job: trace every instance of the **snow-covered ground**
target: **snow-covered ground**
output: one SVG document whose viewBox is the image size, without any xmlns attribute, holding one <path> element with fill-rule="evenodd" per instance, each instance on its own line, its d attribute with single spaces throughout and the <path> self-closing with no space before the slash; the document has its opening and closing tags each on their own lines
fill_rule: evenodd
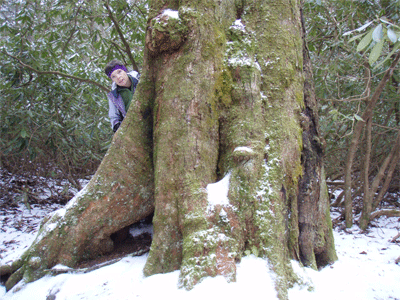
<svg viewBox="0 0 400 300">
<path fill-rule="evenodd" d="M 126 257 L 111 265 L 83 274 L 63 274 L 52 277 L 47 276 L 37 281 L 6 293 L 4 287 L 0 285 L 0 300 L 35 300 L 54 299 L 58 300 L 91 299 L 113 300 L 136 299 L 163 299 L 167 297 L 174 300 L 187 299 L 277 299 L 267 261 L 253 256 L 243 258 L 237 267 L 237 282 L 227 283 L 223 277 L 207 278 L 190 291 L 177 288 L 179 271 L 144 278 L 142 272 L 147 255 L 136 257 Z M 293 261 L 294 268 L 314 287 L 310 288 L 297 286 L 289 291 L 289 299 L 336 299 L 366 300 L 371 299 L 400 299 L 400 265 L 394 262 L 400 255 L 400 243 L 390 242 L 400 231 L 399 217 L 392 218 L 380 217 L 366 235 L 362 234 L 356 226 L 346 232 L 342 230 L 334 230 L 336 249 L 339 259 L 336 263 L 319 271 L 301 268 Z M 34 205 L 29 212 L 22 204 L 13 216 L 7 215 L 0 215 L 1 230 L 0 235 L 0 264 L 8 263 L 20 255 L 33 240 L 40 220 L 47 212 L 57 208 L 48 206 L 47 210 Z"/>
</svg>

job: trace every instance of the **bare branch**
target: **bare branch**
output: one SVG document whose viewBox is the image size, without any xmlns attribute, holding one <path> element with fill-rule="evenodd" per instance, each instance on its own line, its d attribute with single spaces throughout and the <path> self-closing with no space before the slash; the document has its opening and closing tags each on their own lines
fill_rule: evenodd
<svg viewBox="0 0 400 300">
<path fill-rule="evenodd" d="M 386 129 L 389 131 L 395 130 L 393 131 L 400 130 L 400 127 L 390 127 L 382 125 L 376 123 L 372 123 L 373 126 L 381 128 Z"/>
<path fill-rule="evenodd" d="M 36 69 L 29 65 L 25 64 L 22 60 L 17 57 L 7 53 L 4 53 L 8 56 L 18 61 L 19 64 L 25 68 L 26 68 L 32 71 L 37 74 L 42 75 L 54 75 L 72 79 L 87 83 L 92 84 L 98 87 L 102 90 L 109 93 L 109 89 L 98 83 L 92 80 L 64 73 L 57 71 L 41 71 Z"/>
<path fill-rule="evenodd" d="M 75 23 L 72 29 L 69 37 L 65 43 L 65 44 L 62 50 L 62 53 L 65 53 L 66 49 L 67 49 L 68 45 L 72 39 L 74 35 L 78 30 L 76 29 L 77 25 L 77 17 L 79 13 L 80 9 L 81 11 L 81 6 L 79 6 L 77 10 L 75 15 L 74 22 Z"/>
<path fill-rule="evenodd" d="M 134 70 L 138 72 L 138 68 L 136 63 L 133 57 L 131 49 L 128 43 L 125 38 L 123 33 L 120 27 L 118 22 L 114 16 L 108 3 L 108 1 L 104 1 L 104 5 L 108 12 L 108 15 L 111 20 L 112 21 L 121 40 L 125 48 L 124 52 L 128 55 L 129 59 L 131 62 Z"/>
</svg>

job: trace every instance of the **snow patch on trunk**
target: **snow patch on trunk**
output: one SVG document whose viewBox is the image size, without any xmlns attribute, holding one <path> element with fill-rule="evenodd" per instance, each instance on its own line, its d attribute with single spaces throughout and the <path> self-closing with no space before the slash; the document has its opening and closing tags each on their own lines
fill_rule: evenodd
<svg viewBox="0 0 400 300">
<path fill-rule="evenodd" d="M 167 16 L 171 18 L 178 19 L 179 19 L 179 12 L 174 10 L 168 9 L 167 9 L 163 11 L 162 16 Z"/>
<path fill-rule="evenodd" d="M 213 183 L 207 185 L 206 189 L 208 197 L 209 209 L 211 210 L 217 205 L 225 206 L 229 205 L 228 190 L 229 192 L 229 185 L 231 173 L 228 173 L 223 179 L 217 182 Z"/>
<path fill-rule="evenodd" d="M 239 147 L 235 148 L 234 152 L 241 152 L 254 153 L 253 149 L 249 148 L 251 147 L 241 146 L 243 147 Z"/>
</svg>

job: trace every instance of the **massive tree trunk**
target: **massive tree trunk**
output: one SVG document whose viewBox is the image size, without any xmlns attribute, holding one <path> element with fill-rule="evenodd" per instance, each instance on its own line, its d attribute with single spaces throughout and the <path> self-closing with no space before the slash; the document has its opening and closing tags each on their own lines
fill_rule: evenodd
<svg viewBox="0 0 400 300">
<path fill-rule="evenodd" d="M 206 276 L 224 275 L 228 280 L 235 280 L 236 263 L 248 253 L 267 258 L 271 267 L 276 273 L 276 288 L 280 298 L 287 298 L 287 291 L 295 277 L 288 261 L 293 258 L 315 268 L 326 265 L 336 259 L 329 216 L 329 207 L 322 164 L 322 144 L 319 137 L 315 98 L 313 94 L 308 56 L 303 57 L 303 36 L 299 2 L 286 0 L 274 1 L 243 1 L 231 0 L 209 1 L 153 1 L 150 5 L 145 58 L 141 81 L 126 119 L 113 139 L 112 146 L 88 187 L 67 206 L 65 215 L 56 214 L 42 227 L 38 239 L 13 267 L 14 272 L 8 283 L 9 288 L 23 277 L 28 281 L 42 276 L 45 270 L 59 263 L 74 267 L 78 261 L 112 250 L 111 234 L 153 212 L 154 238 L 144 271 L 146 275 L 181 270 L 180 281 L 183 287 L 190 288 Z"/>
</svg>

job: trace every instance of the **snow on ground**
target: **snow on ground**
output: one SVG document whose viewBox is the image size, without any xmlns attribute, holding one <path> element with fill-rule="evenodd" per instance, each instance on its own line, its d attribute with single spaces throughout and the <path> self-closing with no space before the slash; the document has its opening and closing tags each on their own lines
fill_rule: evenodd
<svg viewBox="0 0 400 300">
<path fill-rule="evenodd" d="M 0 286 L 0 300 L 42 300 L 46 299 L 67 300 L 83 299 L 110 300 L 138 299 L 143 300 L 164 299 L 166 295 L 173 300 L 194 299 L 259 299 L 262 294 L 262 299 L 277 299 L 275 293 L 267 262 L 263 259 L 252 256 L 243 258 L 237 269 L 237 282 L 227 283 L 223 277 L 207 278 L 190 291 L 177 288 L 179 272 L 144 277 L 142 272 L 147 256 L 147 254 L 139 257 L 126 257 L 115 263 L 85 274 L 63 274 L 53 277 L 47 276 L 35 282 L 27 284 L 17 291 L 12 290 L 6 294 L 4 286 Z M 391 218 L 381 217 L 365 235 L 356 226 L 346 231 L 335 229 L 334 233 L 336 248 L 339 260 L 334 264 L 319 271 L 300 268 L 297 262 L 292 263 L 299 274 L 303 274 L 304 280 L 312 283 L 313 288 L 296 286 L 289 291 L 289 300 L 306 299 L 342 299 L 360 300 L 377 299 L 400 299 L 400 265 L 394 262 L 400 255 L 400 244 L 390 242 L 400 231 L 399 218 Z M 47 213 L 58 207 L 48 207 L 45 211 L 34 205 L 30 211 L 21 205 L 15 215 L 0 215 L 1 228 L 0 235 L 0 264 L 8 263 L 19 256 L 33 240 L 40 220 Z"/>
<path fill-rule="evenodd" d="M 39 225 L 43 218 L 51 212 L 61 207 L 62 206 L 56 204 L 43 206 L 44 205 L 31 205 L 29 210 L 24 204 L 20 204 L 18 207 L 7 211 L 7 214 L 0 213 L 0 222 L 1 226 L 0 233 L 0 265 L 8 264 L 20 256 L 28 247 L 33 241 L 36 235 Z"/>
</svg>

